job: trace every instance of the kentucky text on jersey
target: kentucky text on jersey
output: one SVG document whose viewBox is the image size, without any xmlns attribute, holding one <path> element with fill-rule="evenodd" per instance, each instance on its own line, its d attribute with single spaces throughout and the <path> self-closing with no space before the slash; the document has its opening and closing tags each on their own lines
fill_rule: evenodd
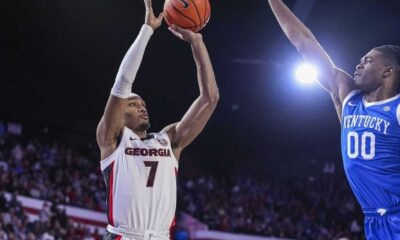
<svg viewBox="0 0 400 240">
<path fill-rule="evenodd" d="M 362 127 L 367 128 L 374 129 L 377 131 L 383 132 L 383 134 L 387 134 L 387 130 L 391 123 L 387 121 L 378 117 L 375 117 L 367 115 L 349 115 L 344 117 L 343 126 L 343 128 L 347 128 Z"/>
<path fill-rule="evenodd" d="M 128 147 L 126 148 L 125 149 L 125 153 L 126 155 L 139 156 L 154 156 L 169 157 L 171 156 L 170 151 L 171 150 L 162 148 L 157 149 L 151 148 L 153 149 L 141 148 L 132 148 Z"/>
</svg>

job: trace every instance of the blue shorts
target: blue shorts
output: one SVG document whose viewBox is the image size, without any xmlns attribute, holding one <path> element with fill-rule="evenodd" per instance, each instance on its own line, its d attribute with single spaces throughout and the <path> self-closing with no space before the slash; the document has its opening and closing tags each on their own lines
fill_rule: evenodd
<svg viewBox="0 0 400 240">
<path fill-rule="evenodd" d="M 375 209 L 363 209 L 365 217 L 364 219 L 366 240 L 400 240 L 400 207 L 394 207 L 396 208 L 391 208 L 383 209 L 385 208 Z"/>
</svg>

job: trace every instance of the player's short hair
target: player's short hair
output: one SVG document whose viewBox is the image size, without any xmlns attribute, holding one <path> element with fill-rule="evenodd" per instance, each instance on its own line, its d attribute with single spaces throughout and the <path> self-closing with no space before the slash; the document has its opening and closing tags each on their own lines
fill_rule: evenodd
<svg viewBox="0 0 400 240">
<path fill-rule="evenodd" d="M 389 59 L 391 61 L 397 66 L 395 67 L 400 67 L 400 48 L 399 46 L 391 45 L 381 45 L 383 46 L 375 47 L 374 50 L 381 52 L 384 56 L 384 57 Z"/>
<path fill-rule="evenodd" d="M 128 99 L 134 98 L 138 98 L 142 99 L 141 96 L 137 95 L 139 94 L 134 93 L 130 93 L 128 97 Z"/>
<path fill-rule="evenodd" d="M 391 45 L 381 45 L 383 46 L 375 47 L 374 50 L 381 52 L 384 56 L 385 58 L 389 59 L 389 61 L 393 62 L 394 65 L 397 72 L 396 77 L 397 75 L 397 81 L 400 81 L 400 48 L 399 46 Z M 398 88 L 397 92 L 400 92 L 400 86 L 399 89 Z"/>
</svg>

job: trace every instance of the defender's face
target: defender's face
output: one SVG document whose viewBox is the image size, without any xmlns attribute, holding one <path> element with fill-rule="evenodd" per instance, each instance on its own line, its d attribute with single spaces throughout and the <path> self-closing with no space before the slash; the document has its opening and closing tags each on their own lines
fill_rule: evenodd
<svg viewBox="0 0 400 240">
<path fill-rule="evenodd" d="M 360 63 L 356 66 L 356 70 L 354 74 L 354 80 L 357 87 L 363 91 L 368 92 L 372 91 L 378 88 L 382 84 L 384 71 L 386 67 L 385 63 L 383 56 L 381 52 L 375 50 L 371 50 L 361 59 Z"/>
<path fill-rule="evenodd" d="M 124 121 L 126 126 L 132 129 L 145 130 L 146 130 L 150 127 L 149 118 L 147 111 L 146 105 L 143 99 L 135 97 L 129 99 L 128 102 L 124 115 Z"/>
</svg>

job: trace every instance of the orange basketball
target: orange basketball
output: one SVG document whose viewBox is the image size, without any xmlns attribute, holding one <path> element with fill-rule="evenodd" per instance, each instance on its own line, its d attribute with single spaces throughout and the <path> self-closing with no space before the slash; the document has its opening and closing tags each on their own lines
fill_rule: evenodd
<svg viewBox="0 0 400 240">
<path fill-rule="evenodd" d="M 189 29 L 196 32 L 202 29 L 208 22 L 210 17 L 211 11 L 209 0 L 166 0 L 164 6 L 164 13 L 166 22 L 170 26 L 173 24 L 185 29 Z"/>
</svg>

